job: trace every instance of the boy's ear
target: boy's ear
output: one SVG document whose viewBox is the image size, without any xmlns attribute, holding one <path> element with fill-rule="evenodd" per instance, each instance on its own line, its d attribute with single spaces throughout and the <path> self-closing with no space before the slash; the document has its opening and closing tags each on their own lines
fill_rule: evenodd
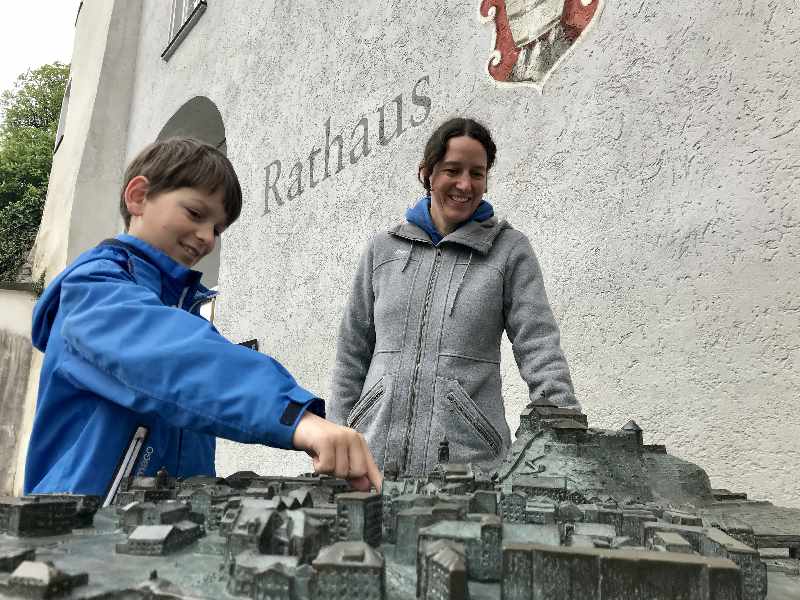
<svg viewBox="0 0 800 600">
<path fill-rule="evenodd" d="M 127 185 L 124 192 L 124 196 L 127 209 L 131 216 L 141 216 L 149 188 L 149 180 L 145 177 L 141 175 L 132 178 Z"/>
</svg>

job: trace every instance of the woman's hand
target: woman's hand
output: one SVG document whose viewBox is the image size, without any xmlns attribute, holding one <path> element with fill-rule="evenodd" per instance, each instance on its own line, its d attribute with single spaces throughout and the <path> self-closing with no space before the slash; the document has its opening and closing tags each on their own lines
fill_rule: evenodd
<svg viewBox="0 0 800 600">
<path fill-rule="evenodd" d="M 303 450 L 312 457 L 315 473 L 330 474 L 340 478 L 347 479 L 354 488 L 360 491 L 368 491 L 372 485 L 380 494 L 382 486 L 382 476 L 373 459 L 363 435 L 352 429 L 337 425 L 307 411 L 300 420 L 295 430 L 293 442 L 296 449 Z"/>
</svg>

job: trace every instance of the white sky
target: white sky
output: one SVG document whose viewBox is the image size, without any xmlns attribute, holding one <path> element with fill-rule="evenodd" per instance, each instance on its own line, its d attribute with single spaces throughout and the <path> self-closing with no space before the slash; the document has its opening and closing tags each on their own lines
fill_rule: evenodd
<svg viewBox="0 0 800 600">
<path fill-rule="evenodd" d="M 80 0 L 0 0 L 0 91 L 10 88 L 18 76 L 30 68 L 57 61 L 64 63 L 70 63 L 74 34 L 74 25 Z"/>
</svg>

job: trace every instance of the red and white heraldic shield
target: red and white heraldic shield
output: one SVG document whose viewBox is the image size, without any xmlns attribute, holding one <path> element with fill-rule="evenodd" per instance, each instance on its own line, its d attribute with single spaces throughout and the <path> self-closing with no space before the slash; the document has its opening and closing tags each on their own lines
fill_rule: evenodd
<svg viewBox="0 0 800 600">
<path fill-rule="evenodd" d="M 585 34 L 591 23 L 599 17 L 604 0 L 481 0 L 479 10 L 485 22 L 495 22 L 494 47 L 488 62 L 488 72 L 491 77 L 500 82 L 532 84 L 540 89 L 548 77 L 570 52 L 581 37 Z"/>
</svg>

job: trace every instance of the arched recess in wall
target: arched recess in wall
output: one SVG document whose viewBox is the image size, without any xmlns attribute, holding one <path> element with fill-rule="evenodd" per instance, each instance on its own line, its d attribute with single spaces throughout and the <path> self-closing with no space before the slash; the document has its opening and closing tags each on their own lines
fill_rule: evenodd
<svg viewBox="0 0 800 600">
<path fill-rule="evenodd" d="M 167 122 L 157 136 L 157 140 L 178 136 L 191 136 L 219 148 L 225 154 L 227 149 L 224 124 L 220 113 L 215 104 L 205 96 L 198 96 L 191 99 L 179 108 Z M 208 287 L 215 287 L 218 282 L 221 248 L 221 240 L 219 240 L 213 252 L 201 260 L 194 268 L 203 273 L 202 283 Z"/>
</svg>

